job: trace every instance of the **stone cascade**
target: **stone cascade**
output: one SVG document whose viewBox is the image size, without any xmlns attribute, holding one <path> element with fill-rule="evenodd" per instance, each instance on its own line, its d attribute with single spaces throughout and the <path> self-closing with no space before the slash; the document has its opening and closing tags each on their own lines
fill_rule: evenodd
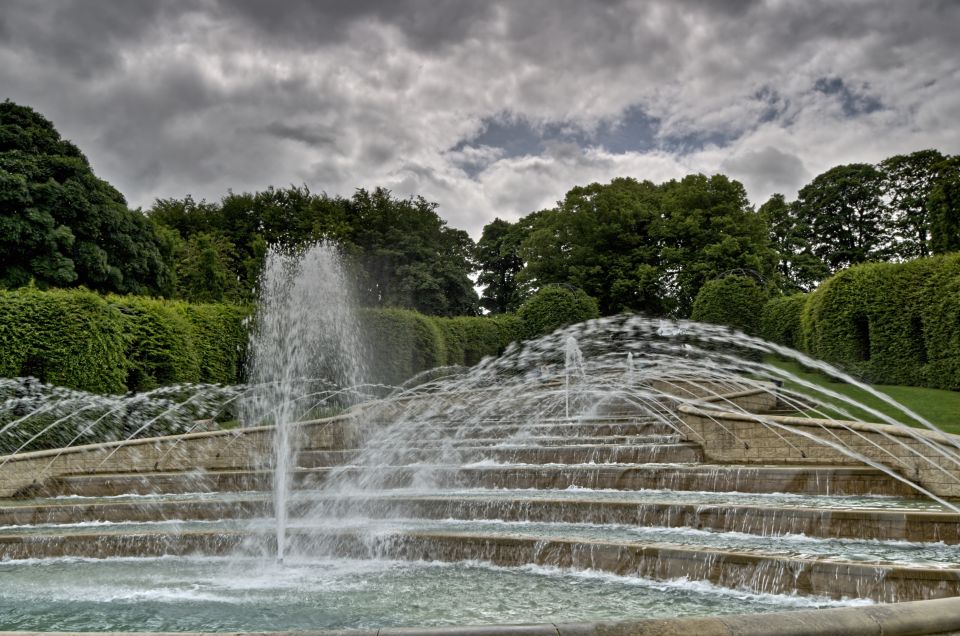
<svg viewBox="0 0 960 636">
<path fill-rule="evenodd" d="M 660 418 L 620 407 L 584 416 L 525 422 L 496 417 L 453 437 L 430 438 L 388 455 L 389 463 L 370 465 L 371 451 L 358 448 L 366 428 L 350 416 L 302 426 L 290 501 L 288 548 L 292 553 L 435 561 L 480 561 L 507 567 L 529 564 L 665 580 L 685 578 L 760 593 L 813 595 L 828 598 L 858 597 L 884 602 L 942 598 L 960 595 L 960 516 L 920 497 L 903 482 L 875 468 L 844 463 L 749 464 L 707 463 L 710 451 Z M 152 556 L 196 554 L 269 554 L 275 541 L 268 524 L 273 512 L 271 470 L 251 453 L 222 464 L 211 440 L 218 437 L 223 450 L 264 444 L 262 429 L 243 434 L 213 434 L 177 443 L 183 461 L 195 447 L 206 467 L 186 463 L 179 467 L 130 460 L 123 471 L 112 465 L 96 470 L 71 469 L 28 484 L 0 503 L 0 558 Z M 362 477 L 375 468 L 378 491 L 329 488 L 330 483 Z"/>
</svg>

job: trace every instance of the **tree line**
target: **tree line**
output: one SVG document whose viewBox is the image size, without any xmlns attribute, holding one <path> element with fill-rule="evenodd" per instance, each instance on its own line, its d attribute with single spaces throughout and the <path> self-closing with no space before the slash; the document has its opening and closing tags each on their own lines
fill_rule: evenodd
<svg viewBox="0 0 960 636">
<path fill-rule="evenodd" d="M 400 307 L 440 316 L 514 312 L 535 291 L 556 283 L 581 289 L 597 301 L 601 315 L 627 310 L 665 316 L 689 317 L 697 292 L 706 282 L 733 273 L 752 277 L 770 292 L 808 290 L 837 270 L 866 261 L 899 261 L 960 249 L 960 158 L 929 150 L 891 157 L 876 165 L 854 164 L 836 167 L 814 178 L 791 202 L 778 193 L 754 211 L 741 184 L 723 175 L 694 175 L 658 184 L 626 177 L 572 188 L 553 208 L 536 211 L 512 223 L 497 218 L 485 226 L 478 243 L 440 218 L 435 205 L 420 197 L 398 198 L 384 188 L 359 189 L 351 197 L 331 196 L 297 186 L 240 194 L 229 192 L 217 202 L 197 201 L 191 197 L 158 199 L 148 211 L 131 210 L 118 190 L 96 177 L 80 150 L 60 136 L 50 122 L 30 108 L 7 101 L 0 105 L 0 288 L 83 286 L 96 291 L 143 294 L 201 302 L 251 302 L 268 244 L 293 249 L 324 238 L 337 241 L 354 265 L 361 304 L 374 307 Z"/>
</svg>

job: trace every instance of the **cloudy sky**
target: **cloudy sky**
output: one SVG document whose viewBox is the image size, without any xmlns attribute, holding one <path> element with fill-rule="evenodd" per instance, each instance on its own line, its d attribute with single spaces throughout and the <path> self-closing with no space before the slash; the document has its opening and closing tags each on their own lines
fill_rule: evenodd
<svg viewBox="0 0 960 636">
<path fill-rule="evenodd" d="M 386 186 L 399 195 L 419 194 L 439 203 L 442 217 L 475 235 L 494 215 L 511 220 L 556 202 L 571 186 L 623 176 L 660 181 L 694 172 L 723 172 L 742 181 L 756 205 L 774 191 L 792 195 L 815 175 L 839 163 L 877 161 L 891 155 L 931 147 L 960 154 L 960 1 L 739 0 L 661 1 L 512 0 L 503 2 L 462 0 L 113 0 L 0 0 L 0 96 L 38 109 L 87 154 L 97 174 L 119 187 L 132 205 L 148 207 L 156 197 L 220 198 L 227 190 L 252 191 L 271 185 L 307 184 L 313 191 L 350 195 L 356 187 Z"/>
</svg>

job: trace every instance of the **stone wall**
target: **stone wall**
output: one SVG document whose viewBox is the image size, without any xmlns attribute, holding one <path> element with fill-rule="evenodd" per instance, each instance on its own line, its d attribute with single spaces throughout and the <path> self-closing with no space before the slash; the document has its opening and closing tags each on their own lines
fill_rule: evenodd
<svg viewBox="0 0 960 636">
<path fill-rule="evenodd" d="M 265 426 L 130 440 L 32 452 L 0 457 L 0 497 L 10 497 L 59 477 L 99 473 L 148 473 L 152 471 L 190 471 L 242 469 L 268 466 L 272 458 L 273 428 Z M 348 417 L 337 417 L 298 424 L 295 435 L 301 448 L 340 449 L 356 446 L 357 428 L 353 419 Z"/>
<path fill-rule="evenodd" d="M 960 453 L 956 445 L 960 440 L 957 436 L 918 429 L 903 429 L 896 426 L 718 411 L 680 405 L 679 410 L 686 424 L 702 446 L 706 461 L 741 464 L 827 464 L 862 465 L 866 460 L 882 464 L 940 497 L 960 497 L 960 465 L 954 460 Z"/>
</svg>

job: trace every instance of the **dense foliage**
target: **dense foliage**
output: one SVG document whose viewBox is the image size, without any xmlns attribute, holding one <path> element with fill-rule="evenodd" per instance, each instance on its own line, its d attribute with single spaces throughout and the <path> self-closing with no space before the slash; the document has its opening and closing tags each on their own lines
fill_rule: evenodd
<svg viewBox="0 0 960 636">
<path fill-rule="evenodd" d="M 771 299 L 762 307 L 760 334 L 763 339 L 795 349 L 800 348 L 802 334 L 801 327 L 801 317 L 808 295 L 800 293 Z"/>
<path fill-rule="evenodd" d="M 532 338 L 549 333 L 560 327 L 599 317 L 597 302 L 581 290 L 552 285 L 545 287 L 525 301 L 517 313 L 523 324 L 524 338 Z"/>
<path fill-rule="evenodd" d="M 350 199 L 313 194 L 305 186 L 251 193 L 226 195 L 219 203 L 197 202 L 191 198 L 158 200 L 150 211 L 151 219 L 175 231 L 181 240 L 177 287 L 178 296 L 193 301 L 251 301 L 268 244 L 294 248 L 326 238 L 338 241 L 355 266 L 361 302 L 366 306 L 408 308 L 432 315 L 476 315 L 479 302 L 469 275 L 474 269 L 472 262 L 474 245 L 465 231 L 449 228 L 436 212 L 436 206 L 422 198 L 398 199 L 381 187 L 371 191 L 360 189 Z"/>
<path fill-rule="evenodd" d="M 249 311 L 245 308 L 216 305 L 189 306 L 184 303 L 129 296 L 103 296 L 84 290 L 62 290 L 40 291 L 33 287 L 13 291 L 0 291 L 0 377 L 30 376 L 55 385 L 100 393 L 121 393 L 128 390 L 145 390 L 161 385 L 188 382 L 233 384 L 238 381 L 247 334 L 241 323 Z"/>
<path fill-rule="evenodd" d="M 109 184 L 95 176 L 87 160 L 76 146 L 62 139 L 51 123 L 29 108 L 8 101 L 0 103 L 0 288 L 18 288 L 33 281 L 40 288 L 82 285 L 95 290 L 128 293 L 170 294 L 173 290 L 173 277 L 169 263 L 172 247 L 167 237 L 139 212 L 129 210 L 122 195 Z"/>
<path fill-rule="evenodd" d="M 960 390 L 960 253 L 900 263 L 876 263 L 859 265 L 843 271 L 825 281 L 812 293 L 773 300 L 764 308 L 763 333 L 768 339 L 800 349 L 816 357 L 838 365 L 861 378 L 874 383 L 914 385 Z"/>
<path fill-rule="evenodd" d="M 800 191 L 796 201 L 788 203 L 782 195 L 774 195 L 759 209 L 769 226 L 771 242 L 780 255 L 778 283 L 785 292 L 813 289 L 822 280 L 846 267 L 865 262 L 899 261 L 960 250 L 960 159 L 943 155 L 935 150 L 921 150 L 911 154 L 889 157 L 876 165 L 856 164 L 837 166 L 818 176 Z"/>
<path fill-rule="evenodd" d="M 750 335 L 757 335 L 760 331 L 760 316 L 768 297 L 767 291 L 751 277 L 731 275 L 709 281 L 702 286 L 694 301 L 691 318 L 696 321 L 725 325 Z"/>
</svg>

